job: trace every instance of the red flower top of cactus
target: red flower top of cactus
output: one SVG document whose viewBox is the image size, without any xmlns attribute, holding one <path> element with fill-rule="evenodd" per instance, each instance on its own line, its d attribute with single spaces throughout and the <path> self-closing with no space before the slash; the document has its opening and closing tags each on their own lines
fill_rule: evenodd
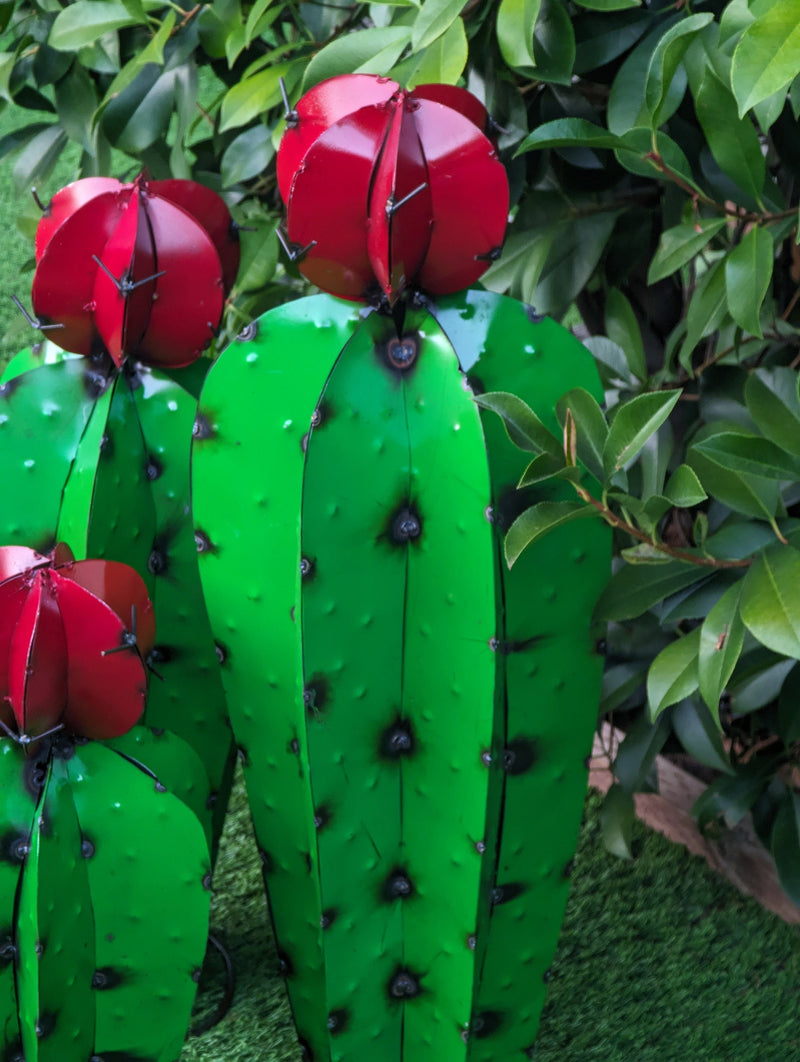
<svg viewBox="0 0 800 1062">
<path fill-rule="evenodd" d="M 63 725 L 70 733 L 93 739 L 106 739 L 126 733 L 137 721 L 144 709 L 147 687 L 147 674 L 143 656 L 153 648 L 155 633 L 154 612 L 143 581 L 133 569 L 123 563 L 101 560 L 75 561 L 67 547 L 59 545 L 50 557 L 20 546 L 0 547 L 0 719 L 7 730 L 14 717 L 24 741 Z"/>
<path fill-rule="evenodd" d="M 127 185 L 111 178 L 88 178 L 74 182 L 56 193 L 40 221 L 36 236 L 36 264 L 32 292 L 33 311 L 52 339 L 69 352 L 87 355 L 106 349 L 118 366 L 129 355 L 149 365 L 179 367 L 194 361 L 211 340 L 221 318 L 224 300 L 237 275 L 240 253 L 236 228 L 223 200 L 212 191 L 189 180 L 146 181 L 142 176 Z"/>
<path fill-rule="evenodd" d="M 507 221 L 509 197 L 506 174 L 489 136 L 491 122 L 483 105 L 466 90 L 446 85 L 423 85 L 408 93 L 389 79 L 366 75 L 343 75 L 320 83 L 303 96 L 287 118 L 287 128 L 279 148 L 277 164 L 280 191 L 288 207 L 287 230 L 293 254 L 302 259 L 301 272 L 322 289 L 350 300 L 369 297 L 376 281 L 391 303 L 411 285 L 434 295 L 452 293 L 475 282 L 500 252 Z"/>
</svg>

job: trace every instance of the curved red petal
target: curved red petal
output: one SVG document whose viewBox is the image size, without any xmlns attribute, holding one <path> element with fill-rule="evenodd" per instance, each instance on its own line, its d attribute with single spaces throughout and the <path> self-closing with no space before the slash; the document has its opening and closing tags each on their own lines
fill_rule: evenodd
<svg viewBox="0 0 800 1062">
<path fill-rule="evenodd" d="M 13 639 L 21 614 L 30 591 L 31 580 L 27 572 L 7 579 L 0 584 L 0 720 L 9 725 L 13 718 L 9 700 L 10 658 Z"/>
<path fill-rule="evenodd" d="M 53 565 L 57 566 L 69 563 L 75 560 L 74 555 L 68 544 L 64 542 L 58 542 L 53 549 L 51 556 Z"/>
<path fill-rule="evenodd" d="M 95 326 L 114 362 L 120 367 L 126 355 L 138 346 L 148 326 L 155 290 L 155 280 L 149 280 L 156 272 L 156 260 L 152 237 L 141 199 L 141 189 L 135 185 L 99 258 L 102 265 L 97 266 L 93 293 Z M 138 285 L 128 291 L 124 284 Z"/>
<path fill-rule="evenodd" d="M 58 569 L 58 575 L 76 583 L 109 606 L 117 615 L 127 630 L 135 631 L 138 648 L 143 655 L 149 653 L 155 643 L 155 613 L 144 581 L 132 567 L 121 562 L 96 559 L 69 562 Z"/>
<path fill-rule="evenodd" d="M 63 717 L 64 724 L 71 732 L 94 740 L 104 740 L 126 733 L 138 720 L 143 712 L 147 690 L 146 669 L 135 646 L 128 646 L 126 639 L 126 627 L 114 610 L 74 581 L 54 571 L 52 575 L 66 635 L 67 655 L 67 702 Z"/>
<path fill-rule="evenodd" d="M 370 199 L 367 244 L 370 261 L 379 283 L 390 301 L 394 301 L 421 268 L 428 246 L 432 221 L 432 200 L 427 169 L 408 100 L 402 97 L 391 108 L 391 124 L 374 172 Z"/>
<path fill-rule="evenodd" d="M 160 197 L 149 197 L 146 208 L 156 252 L 156 268 L 165 274 L 158 277 L 147 331 L 133 354 L 146 364 L 169 367 L 182 367 L 194 361 L 210 343 L 221 319 L 224 302 L 221 263 L 213 242 L 202 226 L 182 208 Z"/>
<path fill-rule="evenodd" d="M 509 196 L 506 173 L 490 142 L 469 120 L 441 104 L 428 100 L 420 100 L 414 118 L 427 164 L 433 203 L 433 226 L 426 258 L 416 280 L 422 289 L 434 295 L 446 294 L 468 287 L 480 277 L 501 248 L 507 223 Z"/>
<path fill-rule="evenodd" d="M 35 258 L 38 263 L 48 243 L 61 224 L 87 202 L 103 193 L 120 191 L 124 186 L 117 179 L 104 177 L 89 177 L 75 181 L 61 189 L 53 196 L 38 224 L 35 239 Z"/>
<path fill-rule="evenodd" d="M 92 256 L 102 257 L 104 249 L 116 226 L 125 204 L 127 193 L 105 192 L 93 198 L 63 222 L 49 241 L 35 272 L 32 289 L 32 301 L 34 312 L 41 321 L 61 323 L 65 327 L 49 331 L 48 335 L 57 345 L 70 352 L 88 355 L 98 348 L 100 341 L 94 325 L 94 286 L 98 267 Z"/>
<path fill-rule="evenodd" d="M 389 79 L 369 74 L 344 74 L 323 81 L 304 94 L 298 102 L 296 109 L 297 118 L 295 124 L 288 124 L 280 144 L 277 157 L 277 173 L 279 189 L 284 202 L 288 205 L 294 176 L 310 147 L 325 130 L 361 107 L 385 104 L 399 89 L 399 84 Z"/>
<path fill-rule="evenodd" d="M 67 687 L 67 651 L 65 634 L 50 571 L 37 575 L 26 597 L 13 634 L 9 656 L 9 700 L 20 730 L 25 734 L 36 735 L 57 726 L 65 707 Z"/>
<path fill-rule="evenodd" d="M 237 230 L 227 206 L 222 198 L 214 191 L 191 180 L 171 179 L 146 183 L 146 192 L 150 195 L 157 195 L 179 206 L 193 217 L 207 232 L 217 250 L 222 268 L 223 287 L 227 295 L 236 280 L 240 262 L 240 244 Z"/>
<path fill-rule="evenodd" d="M 329 293 L 348 299 L 361 299 L 375 282 L 367 246 L 368 205 L 374 165 L 386 137 L 391 114 L 384 106 L 369 106 L 356 111 L 324 131 L 309 149 L 295 177 L 289 199 L 287 229 L 290 242 L 303 248 L 315 242 L 300 263 L 299 269 L 307 279 Z"/>
<path fill-rule="evenodd" d="M 48 565 L 50 563 L 50 559 L 34 550 L 23 546 L 6 546 L 0 548 L 0 583 L 10 578 L 26 571 Z"/>
<path fill-rule="evenodd" d="M 479 130 L 491 140 L 491 121 L 489 113 L 483 103 L 467 90 L 456 86 L 437 83 L 418 85 L 410 94 L 411 99 L 427 99 L 441 104 L 461 114 L 474 124 Z"/>
</svg>

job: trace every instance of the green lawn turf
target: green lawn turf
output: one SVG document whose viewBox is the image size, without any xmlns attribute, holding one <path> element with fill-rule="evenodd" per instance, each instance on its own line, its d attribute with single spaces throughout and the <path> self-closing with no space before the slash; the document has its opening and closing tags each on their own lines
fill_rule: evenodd
<svg viewBox="0 0 800 1062">
<path fill-rule="evenodd" d="M 598 798 L 589 796 L 571 896 L 535 1055 L 537 1062 L 800 1062 L 800 956 L 798 928 L 786 926 L 713 874 L 702 861 L 636 825 L 637 861 L 620 862 L 603 851 L 598 821 Z M 180 1062 L 298 1062 L 290 1017 L 276 959 L 243 792 L 240 784 L 234 796 L 215 878 L 212 923 L 235 959 L 237 983 L 234 1005 L 216 1028 L 187 1042 Z M 29 307 L 31 273 L 21 274 L 22 264 L 32 256 L 32 243 L 17 232 L 15 219 L 26 206 L 14 194 L 10 162 L 0 162 L 0 220 L 5 239 L 0 264 L 0 338 L 13 329 L 8 341 L 0 344 L 0 361 L 34 339 L 9 300 L 13 292 Z M 223 972 L 218 960 L 209 957 L 195 1014 L 198 1022 L 217 1005 Z M 44 200 L 75 175 L 76 155 L 67 153 L 41 191 Z M 14 113 L 0 113 L 0 136 L 13 127 Z"/>
</svg>

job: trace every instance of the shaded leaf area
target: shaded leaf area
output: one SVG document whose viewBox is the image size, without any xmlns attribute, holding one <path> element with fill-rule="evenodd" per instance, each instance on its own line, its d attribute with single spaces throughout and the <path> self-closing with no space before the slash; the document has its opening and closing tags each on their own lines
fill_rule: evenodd
<svg viewBox="0 0 800 1062">
<path fill-rule="evenodd" d="M 800 1051 L 794 1004 L 800 969 L 798 927 L 789 927 L 734 890 L 703 863 L 633 820 L 631 831 L 632 861 L 616 860 L 602 848 L 601 797 L 589 793 L 564 924 L 548 987 L 548 997 L 533 1057 L 539 1062 L 573 1060 L 605 1062 L 685 1062 L 686 1057 L 705 1062 L 731 1057 L 744 1062 L 782 1062 Z M 233 1062 L 258 1057 L 260 1062 L 297 1062 L 300 1056 L 295 1047 L 261 888 L 260 869 L 240 784 L 234 795 L 216 870 L 211 922 L 233 953 L 239 982 L 232 1010 L 218 1027 L 186 1043 L 180 1062 Z M 208 960 L 195 1012 L 196 1022 L 217 1004 L 222 973 L 214 960 Z M 770 1029 L 768 1043 L 763 1039 L 764 1022 Z"/>
</svg>

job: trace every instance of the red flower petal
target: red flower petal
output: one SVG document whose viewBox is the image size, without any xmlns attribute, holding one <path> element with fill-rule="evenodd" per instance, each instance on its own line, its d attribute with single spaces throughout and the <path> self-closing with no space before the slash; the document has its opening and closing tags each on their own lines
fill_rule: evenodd
<svg viewBox="0 0 800 1062">
<path fill-rule="evenodd" d="M 12 577 L 29 570 L 48 565 L 50 563 L 50 559 L 34 550 L 23 546 L 6 546 L 0 548 L 0 583 Z"/>
<path fill-rule="evenodd" d="M 144 657 L 149 653 L 155 643 L 155 614 L 145 583 L 136 571 L 125 563 L 96 559 L 70 562 L 58 568 L 58 576 L 73 581 L 110 607 L 116 614 L 126 629 L 131 631 L 135 628 L 137 646 Z"/>
<path fill-rule="evenodd" d="M 65 708 L 67 687 L 67 651 L 65 634 L 52 580 L 52 572 L 41 571 L 36 573 L 18 617 L 11 642 L 9 656 L 9 700 L 21 732 L 31 735 L 42 733 L 57 725 Z"/>
<path fill-rule="evenodd" d="M 104 177 L 90 177 L 73 182 L 57 192 L 53 197 L 38 224 L 35 239 L 35 258 L 38 263 L 53 235 L 63 223 L 81 207 L 95 197 L 106 192 L 118 192 L 123 187 L 117 179 Z"/>
</svg>

